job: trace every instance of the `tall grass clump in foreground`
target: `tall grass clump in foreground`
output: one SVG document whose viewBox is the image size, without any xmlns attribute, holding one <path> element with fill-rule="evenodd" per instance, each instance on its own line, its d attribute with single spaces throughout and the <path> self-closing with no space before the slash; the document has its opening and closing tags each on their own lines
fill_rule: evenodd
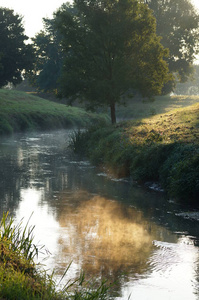
<svg viewBox="0 0 199 300">
<path fill-rule="evenodd" d="M 187 203 L 199 204 L 199 107 L 199 103 L 185 108 L 173 110 L 167 113 L 154 116 L 148 118 L 119 123 L 114 126 L 101 126 L 97 128 L 91 127 L 87 131 L 79 133 L 72 141 L 72 147 L 78 153 L 85 155 L 95 164 L 105 166 L 107 171 L 113 175 L 119 177 L 131 176 L 133 180 L 143 183 L 149 181 L 158 181 L 170 197 L 181 200 Z"/>
<path fill-rule="evenodd" d="M 103 281 L 98 288 L 94 283 L 86 282 L 83 272 L 77 280 L 73 282 L 69 282 L 61 289 L 57 288 L 54 278 L 54 273 L 51 275 L 47 275 L 46 271 L 34 263 L 34 258 L 38 256 L 40 249 L 33 242 L 33 233 L 34 227 L 28 227 L 28 222 L 23 230 L 22 228 L 22 222 L 15 226 L 13 218 L 9 218 L 8 213 L 3 215 L 0 225 L 0 299 L 17 300 L 35 300 L 43 299 L 41 300 L 50 299 L 58 300 L 67 299 L 74 299 L 79 300 L 83 299 L 88 300 L 103 299 L 107 299 L 107 287 Z M 68 272 L 69 266 L 66 271 Z"/>
</svg>

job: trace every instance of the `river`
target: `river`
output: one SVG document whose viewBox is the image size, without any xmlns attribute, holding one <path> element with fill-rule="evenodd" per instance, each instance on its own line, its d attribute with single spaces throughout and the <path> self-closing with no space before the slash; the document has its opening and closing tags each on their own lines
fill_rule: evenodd
<svg viewBox="0 0 199 300">
<path fill-rule="evenodd" d="M 19 134 L 9 138 L 0 138 L 0 216 L 8 210 L 17 224 L 23 218 L 24 225 L 30 217 L 29 225 L 35 225 L 35 243 L 39 246 L 45 245 L 45 253 L 40 255 L 40 260 L 50 272 L 55 271 L 58 281 L 71 261 L 71 265 L 64 280 L 78 276 L 83 268 L 87 278 L 104 278 L 113 283 L 110 292 L 110 299 L 155 300 L 194 300 L 199 299 L 199 212 L 169 199 L 162 193 L 134 184 L 130 178 L 118 179 L 109 177 L 106 173 L 98 169 L 85 160 L 77 159 L 67 148 L 69 142 L 71 131 L 61 130 L 48 133 Z"/>
</svg>

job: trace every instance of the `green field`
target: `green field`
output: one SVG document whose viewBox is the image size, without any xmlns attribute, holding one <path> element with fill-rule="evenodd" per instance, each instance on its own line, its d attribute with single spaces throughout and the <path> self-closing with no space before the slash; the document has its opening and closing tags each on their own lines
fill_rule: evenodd
<svg viewBox="0 0 199 300">
<path fill-rule="evenodd" d="M 33 95 L 22 92 L 11 90 L 0 89 L 0 135 L 5 134 L 11 134 L 15 132 L 27 131 L 36 130 L 44 130 L 64 128 L 71 127 L 82 127 L 86 126 L 91 123 L 99 121 L 108 121 L 108 116 L 103 114 L 95 114 L 90 112 L 86 112 L 85 110 L 80 108 L 67 106 L 63 104 L 61 104 L 43 99 Z"/>
</svg>

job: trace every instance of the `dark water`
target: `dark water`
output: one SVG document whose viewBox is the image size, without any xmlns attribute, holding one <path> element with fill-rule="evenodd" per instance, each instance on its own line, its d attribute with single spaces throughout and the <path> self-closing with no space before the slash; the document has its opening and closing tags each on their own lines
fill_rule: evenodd
<svg viewBox="0 0 199 300">
<path fill-rule="evenodd" d="M 30 224 L 36 225 L 35 232 L 35 242 L 39 245 L 45 245 L 50 252 L 49 257 L 45 262 L 46 267 L 51 271 L 55 268 L 58 279 L 72 260 L 71 266 L 64 280 L 76 277 L 83 268 L 88 277 L 105 278 L 115 283 L 110 291 L 110 299 L 128 299 L 130 294 L 132 300 L 160 300 L 192 300 L 199 299 L 199 213 L 195 210 L 178 204 L 166 198 L 163 194 L 140 187 L 132 183 L 130 179 L 118 180 L 111 178 L 91 165 L 86 161 L 78 160 L 66 149 L 71 131 L 59 131 L 59 132 L 27 134 L 0 140 L 0 214 L 8 210 L 18 223 L 24 216 L 24 224 L 31 215 Z"/>
</svg>

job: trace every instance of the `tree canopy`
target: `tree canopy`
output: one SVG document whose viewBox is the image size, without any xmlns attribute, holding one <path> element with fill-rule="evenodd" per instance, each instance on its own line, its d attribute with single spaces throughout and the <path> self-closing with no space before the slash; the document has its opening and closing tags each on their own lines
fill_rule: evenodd
<svg viewBox="0 0 199 300">
<path fill-rule="evenodd" d="M 145 97 L 152 97 L 153 95 L 160 94 L 163 86 L 170 78 L 167 64 L 163 58 L 169 53 L 162 45 L 159 38 L 156 34 L 156 22 L 151 10 L 146 5 L 135 0 L 75 0 L 73 5 L 66 4 L 62 6 L 55 16 L 57 27 L 62 36 L 62 44 L 65 57 L 62 75 L 60 81 L 61 90 L 64 96 L 72 100 L 78 98 L 88 102 L 88 105 L 92 108 L 99 106 L 110 106 L 112 123 L 116 123 L 115 108 L 115 104 L 120 103 L 126 97 L 136 93 L 137 91 Z"/>
<path fill-rule="evenodd" d="M 21 73 L 26 70 L 30 70 L 32 67 L 33 57 L 33 53 L 32 46 L 24 42 L 29 38 L 24 34 L 24 30 L 22 22 L 22 17 L 17 14 L 15 14 L 13 10 L 5 8 L 0 7 L 0 87 L 12 82 L 15 85 L 21 82 L 22 78 Z"/>
<path fill-rule="evenodd" d="M 198 52 L 199 38 L 199 15 L 190 0 L 144 0 L 152 10 L 157 22 L 157 35 L 162 36 L 161 42 L 163 46 L 169 49 L 169 55 L 167 59 L 169 66 L 169 70 L 173 73 L 175 73 L 177 81 L 182 82 L 186 82 L 193 73 L 193 64 L 195 56 Z M 172 87 L 168 85 L 164 88 L 166 93 L 170 91 Z"/>
<path fill-rule="evenodd" d="M 32 40 L 34 44 L 34 48 L 36 56 L 36 59 L 34 63 L 34 67 L 29 77 L 31 84 L 41 90 L 46 92 L 50 92 L 54 91 L 58 89 L 58 84 L 57 82 L 59 77 L 60 77 L 63 60 L 62 48 L 60 44 L 61 40 L 60 36 L 56 29 L 54 25 L 55 21 L 54 19 L 50 19 L 44 18 L 43 20 L 44 26 L 44 30 L 38 33 Z"/>
</svg>

